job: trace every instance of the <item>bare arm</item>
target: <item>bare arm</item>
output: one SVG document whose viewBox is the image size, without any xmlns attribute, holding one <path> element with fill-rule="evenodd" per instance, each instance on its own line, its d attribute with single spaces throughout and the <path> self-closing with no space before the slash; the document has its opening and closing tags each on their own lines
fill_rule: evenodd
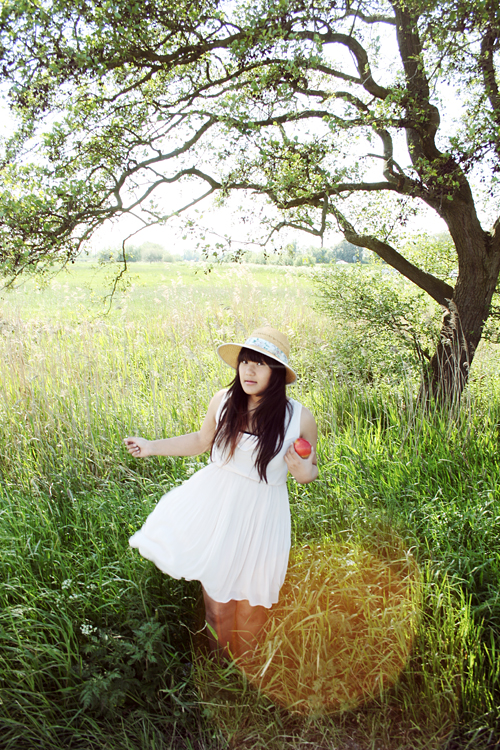
<svg viewBox="0 0 500 750">
<path fill-rule="evenodd" d="M 126 437 L 124 441 L 129 453 L 135 457 L 143 457 L 155 455 L 162 456 L 194 456 L 205 452 L 211 447 L 216 428 L 216 412 L 226 391 L 221 390 L 211 399 L 208 410 L 200 429 L 196 432 L 174 437 L 151 441 L 140 437 Z"/>
<path fill-rule="evenodd" d="M 311 455 L 307 458 L 303 458 L 298 455 L 293 444 L 289 448 L 286 453 L 284 458 L 290 472 L 299 483 L 305 484 L 317 479 L 318 473 L 316 450 L 318 437 L 316 421 L 309 410 L 304 407 L 302 409 L 300 427 L 300 435 L 312 445 Z"/>
</svg>

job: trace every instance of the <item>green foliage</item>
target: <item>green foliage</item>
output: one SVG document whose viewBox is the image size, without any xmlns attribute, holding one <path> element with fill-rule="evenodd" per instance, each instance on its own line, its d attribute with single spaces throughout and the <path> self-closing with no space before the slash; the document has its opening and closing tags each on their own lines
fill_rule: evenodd
<svg viewBox="0 0 500 750">
<path fill-rule="evenodd" d="M 125 256 L 127 263 L 133 263 L 140 262 L 142 258 L 142 253 L 141 248 L 134 246 L 126 246 L 125 252 Z"/>
<path fill-rule="evenodd" d="M 330 261 L 334 260 L 349 263 L 360 263 L 364 261 L 363 250 L 359 247 L 353 245 L 346 240 L 344 240 L 336 246 L 331 252 Z"/>
<path fill-rule="evenodd" d="M 426 272 L 434 275 L 451 283 L 457 278 L 458 274 L 456 251 L 449 233 L 443 233 L 435 235 L 430 235 L 424 232 L 418 234 L 416 232 L 407 243 L 405 247 L 405 256 L 413 263 L 417 265 Z"/>
<path fill-rule="evenodd" d="M 168 630 L 172 629 L 172 624 L 167 622 L 162 624 L 157 620 L 147 620 L 133 628 L 130 639 L 123 636 L 123 626 L 120 634 L 94 628 L 88 623 L 83 623 L 80 629 L 88 642 L 79 648 L 84 657 L 80 698 L 83 708 L 106 712 L 113 711 L 127 704 L 137 704 L 154 703 L 159 692 L 163 693 L 165 699 L 170 694 L 175 694 L 180 703 L 186 705 L 187 701 L 182 701 L 182 694 L 185 687 L 186 664 L 181 655 L 170 647 Z"/>
<path fill-rule="evenodd" d="M 399 380 L 404 372 L 405 363 L 412 366 L 413 373 L 420 373 L 423 364 L 429 360 L 438 338 L 441 314 L 437 305 L 430 300 L 424 292 L 419 292 L 391 268 L 376 266 L 366 267 L 358 265 L 348 269 L 333 267 L 316 274 L 315 281 L 318 291 L 318 308 L 332 318 L 344 333 L 336 342 L 331 353 L 334 362 L 339 360 L 349 367 L 352 374 L 360 373 L 369 379 L 385 379 L 391 375 Z M 376 344 L 375 352 L 371 344 Z"/>
<path fill-rule="evenodd" d="M 149 242 L 144 242 L 140 248 L 142 261 L 143 260 L 150 263 L 163 261 L 165 258 L 165 252 L 163 246 L 157 243 Z M 173 259 L 172 254 L 168 254 L 168 258 L 171 263 Z"/>
<path fill-rule="evenodd" d="M 98 252 L 97 256 L 99 263 L 122 263 L 124 260 L 128 263 L 137 262 L 141 260 L 141 252 L 139 248 L 132 247 L 124 249 L 122 246 L 115 248 L 111 247 L 103 248 Z"/>
<path fill-rule="evenodd" d="M 500 390 L 498 349 L 491 346 L 478 355 L 462 411 L 421 408 L 412 379 L 368 381 L 363 371 L 346 378 L 332 361 L 332 342 L 350 341 L 351 329 L 311 310 L 310 268 L 222 266 L 203 276 L 188 264 L 136 264 L 134 285 L 118 293 L 117 304 L 106 318 L 96 319 L 90 293 L 105 293 L 104 270 L 82 263 L 41 290 L 32 283 L 0 301 L 0 544 L 2 557 L 0 595 L 0 671 L 2 746 L 7 750 L 76 748 L 218 750 L 232 741 L 234 747 L 316 748 L 381 746 L 391 750 L 420 750 L 450 746 L 487 750 L 497 738 L 499 725 L 500 563 L 500 462 L 499 458 Z M 320 477 L 309 486 L 289 482 L 294 548 L 332 543 L 336 549 L 360 547 L 389 560 L 394 549 L 411 550 L 421 573 L 424 606 L 412 653 L 395 687 L 375 694 L 373 701 L 341 714 L 301 717 L 274 705 L 233 668 L 206 664 L 191 637 L 201 627 L 197 583 L 170 580 L 128 547 L 128 540 L 163 493 L 203 466 L 206 457 L 139 461 L 127 456 L 121 438 L 132 430 L 151 437 L 195 430 L 213 392 L 227 383 L 231 375 L 214 354 L 216 344 L 239 337 L 263 322 L 273 322 L 291 336 L 293 363 L 301 377 L 290 393 L 309 407 L 318 418 Z M 366 368 L 376 369 L 379 345 L 371 335 L 365 342 Z"/>
</svg>

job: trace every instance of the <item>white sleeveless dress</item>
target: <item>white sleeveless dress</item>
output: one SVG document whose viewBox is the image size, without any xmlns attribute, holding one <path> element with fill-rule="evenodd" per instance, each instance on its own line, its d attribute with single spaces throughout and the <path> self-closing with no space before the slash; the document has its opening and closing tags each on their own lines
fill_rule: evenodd
<svg viewBox="0 0 500 750">
<path fill-rule="evenodd" d="M 214 449 L 211 463 L 182 484 L 163 496 L 140 530 L 130 538 L 130 544 L 162 571 L 177 579 L 199 580 L 210 597 L 216 601 L 248 600 L 251 606 L 271 607 L 276 602 L 287 570 L 291 534 L 290 515 L 286 482 L 287 470 L 284 456 L 289 447 L 300 435 L 301 403 L 288 399 L 293 409 L 282 448 L 267 466 L 267 482 L 260 481 L 254 462 L 255 437 L 247 434 L 242 436 L 232 458 L 227 462 L 220 450 Z M 224 399 L 216 415 L 218 420 Z"/>
</svg>

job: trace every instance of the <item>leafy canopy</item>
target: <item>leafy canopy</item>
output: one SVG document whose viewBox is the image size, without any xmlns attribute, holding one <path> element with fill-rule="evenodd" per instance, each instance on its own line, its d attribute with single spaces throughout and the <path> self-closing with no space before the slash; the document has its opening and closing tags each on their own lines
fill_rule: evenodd
<svg viewBox="0 0 500 750">
<path fill-rule="evenodd" d="M 103 221 L 140 210 L 145 223 L 165 222 L 212 194 L 223 198 L 236 189 L 264 198 L 269 205 L 263 224 L 268 237 L 285 225 L 322 236 L 330 227 L 342 229 L 350 242 L 372 249 L 442 304 L 452 297 L 453 287 L 404 258 L 390 243 L 397 225 L 405 222 L 418 205 L 427 204 L 450 224 L 452 211 L 475 210 L 469 179 L 475 171 L 493 203 L 498 191 L 500 144 L 500 110 L 497 74 L 500 32 L 500 12 L 494 0 L 463 2 L 361 0 L 353 6 L 349 0 L 174 1 L 96 0 L 5 0 L 0 13 L 0 41 L 3 53 L 2 77 L 18 127 L 15 134 L 3 142 L 0 261 L 6 278 L 74 258 Z M 439 90 L 448 84 L 462 90 L 463 119 L 459 125 L 440 127 Z M 190 182 L 192 199 L 167 211 L 159 198 L 163 186 Z"/>
</svg>

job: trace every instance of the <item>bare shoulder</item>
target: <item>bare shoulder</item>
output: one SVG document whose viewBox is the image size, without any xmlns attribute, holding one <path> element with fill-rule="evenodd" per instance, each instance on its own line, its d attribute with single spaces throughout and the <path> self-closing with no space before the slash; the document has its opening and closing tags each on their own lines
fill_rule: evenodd
<svg viewBox="0 0 500 750">
<path fill-rule="evenodd" d="M 206 440 L 207 444 L 211 444 L 216 427 L 217 412 L 222 401 L 228 389 L 221 389 L 211 398 L 206 415 L 203 421 L 200 431 L 202 435 Z"/>
<path fill-rule="evenodd" d="M 300 422 L 300 432 L 301 436 L 307 439 L 311 444 L 316 445 L 317 441 L 317 427 L 315 419 L 313 415 L 309 409 L 303 406 L 302 408 Z"/>
<path fill-rule="evenodd" d="M 215 415 L 223 399 L 227 392 L 227 389 L 220 389 L 211 399 L 209 405 L 207 414 Z"/>
<path fill-rule="evenodd" d="M 301 426 L 315 426 L 316 422 L 314 417 L 311 411 L 307 407 L 302 406 L 301 417 Z"/>
<path fill-rule="evenodd" d="M 210 404 L 214 403 L 217 407 L 219 406 L 222 400 L 226 394 L 228 390 L 227 388 L 224 388 L 220 390 L 212 397 Z"/>
</svg>

